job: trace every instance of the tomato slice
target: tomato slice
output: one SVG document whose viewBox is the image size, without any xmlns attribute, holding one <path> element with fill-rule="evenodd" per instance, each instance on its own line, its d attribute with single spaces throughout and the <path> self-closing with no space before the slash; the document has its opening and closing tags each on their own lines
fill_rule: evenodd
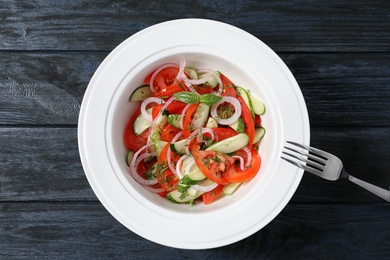
<svg viewBox="0 0 390 260">
<path fill-rule="evenodd" d="M 216 127 L 214 128 L 212 128 L 212 129 L 216 135 L 218 141 L 222 141 L 223 140 L 234 136 L 238 134 L 239 133 L 230 128 Z"/>
<path fill-rule="evenodd" d="M 181 86 L 175 83 L 174 83 L 171 85 L 161 89 L 160 91 L 155 93 L 154 96 L 159 97 L 169 97 L 173 96 L 173 94 L 187 90 L 186 89 L 181 87 Z"/>
<path fill-rule="evenodd" d="M 207 192 L 203 194 L 202 195 L 202 199 L 205 205 L 212 203 L 216 198 L 218 198 L 221 194 L 224 186 L 222 185 L 218 185 L 214 190 Z"/>
<path fill-rule="evenodd" d="M 225 74 L 220 73 L 220 78 L 222 82 L 223 87 L 234 87 L 234 85 L 231 80 L 224 75 Z"/>
<path fill-rule="evenodd" d="M 234 162 L 233 158 L 227 155 L 214 151 L 210 151 L 198 150 L 194 155 L 195 162 L 200 170 L 208 179 L 221 185 L 225 185 L 230 183 L 222 177 L 226 170 L 232 166 Z"/>
<path fill-rule="evenodd" d="M 261 165 L 261 158 L 259 154 L 254 148 L 251 152 L 252 156 L 252 161 L 250 166 L 243 171 L 236 165 L 231 166 L 233 167 L 228 168 L 226 172 L 224 173 L 223 177 L 227 182 L 231 182 L 235 183 L 248 181 L 255 177 L 259 170 Z"/>
<path fill-rule="evenodd" d="M 184 138 L 188 138 L 190 135 L 192 130 L 193 130 L 191 125 L 193 117 L 196 111 L 199 104 L 191 104 L 189 108 L 187 110 L 184 116 L 183 120 L 183 124 Z"/>
<path fill-rule="evenodd" d="M 167 159 L 168 150 L 170 145 L 170 143 L 168 143 L 158 157 L 156 172 L 156 178 L 161 187 L 166 191 L 171 191 L 177 189 L 179 179 L 176 174 L 175 174 L 169 169 Z M 177 155 L 180 159 L 180 156 L 175 154 L 176 153 L 171 152 L 171 161 L 176 162 L 178 161 Z"/>
<path fill-rule="evenodd" d="M 168 142 L 171 142 L 174 137 L 182 130 L 180 129 L 175 127 L 167 123 L 167 125 L 166 123 L 162 129 L 161 134 L 161 140 Z"/>
<path fill-rule="evenodd" d="M 126 147 L 131 150 L 136 151 L 138 150 L 145 145 L 146 145 L 148 137 L 148 131 L 146 130 L 138 136 L 134 134 L 133 128 L 133 124 L 135 120 L 141 113 L 140 109 L 138 109 L 133 115 L 130 119 L 125 129 L 124 134 L 124 142 Z"/>
<path fill-rule="evenodd" d="M 159 92 L 167 88 L 167 87 L 172 85 L 175 81 L 177 75 L 179 71 L 179 68 L 173 67 L 169 67 L 162 69 L 155 77 L 153 83 L 153 87 L 157 90 L 155 91 Z"/>
<path fill-rule="evenodd" d="M 239 101 L 241 105 L 242 110 L 241 117 L 244 123 L 245 127 L 245 133 L 249 136 L 249 140 L 248 145 L 250 147 L 252 145 L 254 137 L 255 130 L 254 121 L 250 110 L 244 101 L 242 97 L 238 96 L 237 98 Z"/>
</svg>

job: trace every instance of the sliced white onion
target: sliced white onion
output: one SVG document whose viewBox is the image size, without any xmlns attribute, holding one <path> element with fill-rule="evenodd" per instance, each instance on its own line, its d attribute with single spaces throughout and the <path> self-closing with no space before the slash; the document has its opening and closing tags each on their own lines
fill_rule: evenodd
<svg viewBox="0 0 390 260">
<path fill-rule="evenodd" d="M 178 68 L 178 65 L 173 63 L 167 63 L 165 64 L 164 64 L 155 71 L 152 75 L 150 81 L 150 87 L 153 92 L 157 92 L 157 91 L 154 87 L 153 83 L 156 76 L 159 72 L 166 68 L 172 67 L 177 68 Z"/>
<path fill-rule="evenodd" d="M 182 156 L 181 156 L 176 165 L 176 174 L 180 180 L 181 178 L 182 180 L 183 176 L 181 169 L 183 161 L 188 157 L 188 155 L 184 155 Z"/>
<path fill-rule="evenodd" d="M 211 107 L 211 116 L 220 124 L 224 125 L 228 125 L 234 123 L 240 116 L 242 111 L 240 103 L 236 98 L 229 96 L 223 96 L 222 99 Z M 225 102 L 233 105 L 235 111 L 233 115 L 229 118 L 225 119 L 223 119 L 218 116 L 217 109 L 221 104 L 225 103 Z"/>
<path fill-rule="evenodd" d="M 140 156 L 140 153 L 146 149 L 155 145 L 154 143 L 149 143 L 151 144 L 148 144 L 139 149 L 134 155 L 130 163 L 130 165 L 128 169 L 129 172 L 134 179 L 134 180 L 143 185 L 153 185 L 157 183 L 157 180 L 147 180 L 142 178 L 137 172 L 137 168 L 139 163 L 142 159 L 138 159 L 143 157 L 143 159 L 148 156 L 154 156 L 151 154 L 154 154 L 156 152 L 154 151 L 150 153 L 146 153 Z"/>
<path fill-rule="evenodd" d="M 244 161 L 243 157 L 235 155 L 236 156 L 232 156 L 232 158 L 237 159 L 239 159 L 240 163 L 240 168 L 243 172 L 245 170 Z"/>
<path fill-rule="evenodd" d="M 248 147 L 244 147 L 243 149 L 247 154 L 247 158 L 246 167 L 249 167 L 251 165 L 252 161 L 252 154 Z"/>
<path fill-rule="evenodd" d="M 198 79 L 191 79 L 193 80 L 189 79 L 185 80 L 185 82 L 193 85 L 198 85 L 203 84 L 209 80 L 213 75 L 211 72 L 209 72 L 203 75 Z"/>
<path fill-rule="evenodd" d="M 191 105 L 192 104 L 187 104 L 184 108 L 181 114 L 180 123 L 181 130 L 182 129 L 184 129 L 183 124 L 183 122 L 184 116 L 187 111 Z"/>
<path fill-rule="evenodd" d="M 175 100 L 177 99 L 173 96 L 171 98 L 166 101 L 158 114 L 154 120 L 153 120 L 149 129 L 149 139 L 151 139 L 151 134 L 152 136 L 153 129 L 157 121 L 158 121 L 162 114 L 165 109 Z"/>
<path fill-rule="evenodd" d="M 218 80 L 219 88 L 218 93 L 221 93 L 223 88 L 223 86 L 222 81 L 219 75 L 214 70 L 208 69 L 198 69 L 199 74 L 200 73 L 205 72 L 209 73 L 216 78 L 217 82 Z"/>
<path fill-rule="evenodd" d="M 200 184 L 202 183 L 195 185 L 190 186 L 197 190 L 200 191 L 204 192 L 208 192 L 214 190 L 218 185 L 218 183 L 213 182 L 213 183 L 207 186 L 204 186 Z"/>
<path fill-rule="evenodd" d="M 175 79 L 178 81 L 184 80 L 184 82 L 187 78 L 184 72 L 184 71 L 186 64 L 185 60 L 184 59 L 180 61 L 179 70 L 179 71 Z"/>
<path fill-rule="evenodd" d="M 163 99 L 155 97 L 148 97 L 142 102 L 141 107 L 141 112 L 143 116 L 147 121 L 151 122 L 153 121 L 152 116 L 152 115 L 147 112 L 146 109 L 147 106 L 152 103 L 163 104 L 166 102 Z"/>
</svg>

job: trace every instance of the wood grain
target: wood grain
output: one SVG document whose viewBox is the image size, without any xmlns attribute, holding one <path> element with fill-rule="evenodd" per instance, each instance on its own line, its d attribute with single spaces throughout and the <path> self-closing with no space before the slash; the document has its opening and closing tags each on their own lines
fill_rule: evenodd
<svg viewBox="0 0 390 260">
<path fill-rule="evenodd" d="M 390 126 L 390 54 L 363 54 L 357 55 L 348 53 L 340 54 L 327 53 L 305 54 L 284 54 L 280 56 L 289 67 L 299 83 L 306 101 L 312 126 Z M 76 125 L 83 95 L 90 79 L 97 68 L 108 53 L 7 53 L 0 53 L 0 93 L 0 124 L 35 125 L 49 124 Z"/>
<path fill-rule="evenodd" d="M 219 0 L 199 0 L 190 2 L 177 0 L 167 1 L 155 1 L 151 4 L 147 1 L 116 1 L 102 0 L 91 2 L 86 0 L 71 2 L 64 2 L 41 0 L 36 0 L 25 2 L 16 1 L 10 2 L 3 2 L 0 6 L 0 13 L 2 28 L 0 36 L 0 50 L 77 50 L 110 51 L 121 42 L 135 33 L 149 26 L 169 20 L 181 18 L 203 18 L 216 20 L 228 23 L 244 29 L 262 40 L 277 51 L 321 51 L 356 51 L 360 52 L 365 51 L 373 52 L 390 50 L 390 30 L 390 20 L 389 15 L 390 3 L 386 1 L 356 1 L 352 3 L 348 0 L 332 1 L 275 1 L 271 0 L 263 1 L 230 1 L 228 5 Z"/>
<path fill-rule="evenodd" d="M 115 259 L 161 259 L 161 255 L 169 255 L 171 259 L 269 259 L 299 259 L 303 256 L 312 259 L 332 259 L 342 257 L 349 259 L 385 259 L 390 257 L 388 249 L 390 245 L 390 208 L 387 204 L 355 205 L 348 206 L 323 204 L 289 205 L 268 225 L 248 238 L 231 245 L 211 250 L 180 250 L 159 245 L 149 241 L 133 233 L 119 223 L 98 203 L 0 203 L 0 244 L 3 248 L 0 252 L 0 258 L 56 259 L 69 258 L 86 259 L 95 258 L 102 259 L 106 258 Z"/>
<path fill-rule="evenodd" d="M 77 139 L 77 128 L 40 128 L 0 128 L 0 143 L 3 147 L 0 151 L 0 160 L 2 164 L 0 171 L 0 201 L 70 201 L 97 200 L 90 187 L 84 174 L 78 154 Z M 334 153 L 342 159 L 348 172 L 354 176 L 385 188 L 390 182 L 388 153 L 390 145 L 388 137 L 390 133 L 390 128 L 317 128 L 312 130 L 312 145 Z M 295 203 L 310 202 L 346 202 L 377 202 L 381 200 L 364 190 L 347 181 L 333 182 L 326 181 L 314 176 L 306 174 L 293 199 Z"/>
</svg>

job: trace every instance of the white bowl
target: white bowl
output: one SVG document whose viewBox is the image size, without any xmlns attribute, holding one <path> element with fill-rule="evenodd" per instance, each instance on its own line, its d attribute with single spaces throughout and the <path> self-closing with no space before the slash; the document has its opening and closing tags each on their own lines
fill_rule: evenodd
<svg viewBox="0 0 390 260">
<path fill-rule="evenodd" d="M 191 249 L 211 248 L 230 244 L 247 237 L 261 229 L 280 213 L 291 198 L 299 184 L 303 171 L 293 167 L 280 160 L 281 149 L 286 139 L 309 144 L 309 122 L 305 103 L 298 85 L 291 73 L 282 61 L 272 50 L 259 40 L 238 28 L 220 22 L 198 19 L 185 19 L 162 23 L 148 28 L 130 37 L 111 52 L 99 67 L 91 80 L 84 97 L 80 112 L 78 133 L 80 154 L 85 173 L 96 195 L 109 212 L 127 228 L 149 240 L 172 247 Z M 133 91 L 153 69 L 166 62 L 179 63 L 181 59 L 186 59 L 188 67 L 207 67 L 223 72 L 236 84 L 245 87 L 266 104 L 267 110 L 262 123 L 268 132 L 261 143 L 259 152 L 262 158 L 262 166 L 257 176 L 249 182 L 244 184 L 234 195 L 225 197 L 209 205 L 198 204 L 193 207 L 185 204 L 174 204 L 167 200 L 147 191 L 134 181 L 127 171 L 125 161 L 126 150 L 123 140 L 123 133 L 129 118 L 136 108 L 135 104 L 127 100 Z"/>
</svg>

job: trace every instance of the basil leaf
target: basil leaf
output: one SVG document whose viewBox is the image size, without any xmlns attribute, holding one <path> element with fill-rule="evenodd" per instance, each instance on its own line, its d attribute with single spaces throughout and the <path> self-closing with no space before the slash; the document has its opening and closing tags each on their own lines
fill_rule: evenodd
<svg viewBox="0 0 390 260">
<path fill-rule="evenodd" d="M 185 103 L 189 104 L 193 104 L 199 102 L 199 96 L 197 94 L 190 92 L 179 92 L 172 95 L 179 100 Z"/>
<path fill-rule="evenodd" d="M 221 97 L 216 95 L 210 94 L 204 94 L 200 96 L 200 102 L 210 106 L 218 102 L 223 98 Z"/>
</svg>

